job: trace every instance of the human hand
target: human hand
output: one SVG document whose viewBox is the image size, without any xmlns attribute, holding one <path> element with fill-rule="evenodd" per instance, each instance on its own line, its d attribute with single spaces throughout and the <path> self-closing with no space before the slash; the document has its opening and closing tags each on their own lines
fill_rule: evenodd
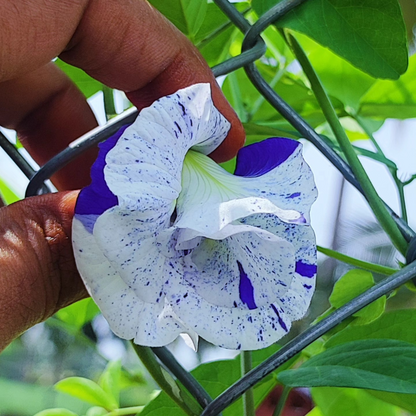
<svg viewBox="0 0 416 416">
<path fill-rule="evenodd" d="M 79 136 L 96 126 L 96 121 L 83 96 L 65 75 L 49 61 L 57 55 L 70 64 L 80 67 L 92 76 L 110 87 L 123 90 L 138 109 L 148 106 L 156 99 L 197 82 L 211 82 L 214 104 L 233 125 L 226 140 L 212 155 L 215 160 L 222 161 L 231 158 L 243 144 L 244 132 L 236 115 L 224 98 L 210 70 L 197 51 L 186 38 L 144 0 L 82 0 L 67 2 L 60 0 L 41 1 L 29 0 L 12 4 L 6 0 L 0 0 L 0 125 L 17 130 L 20 139 L 35 159 L 41 165 Z M 0 350 L 26 329 L 50 316 L 59 309 L 88 295 L 76 271 L 71 245 L 71 225 L 77 192 L 61 192 L 32 198 L 0 209 L 0 332 Z M 96 153 L 91 151 L 63 169 L 52 178 L 59 190 L 75 189 L 88 184 L 89 170 Z"/>
</svg>

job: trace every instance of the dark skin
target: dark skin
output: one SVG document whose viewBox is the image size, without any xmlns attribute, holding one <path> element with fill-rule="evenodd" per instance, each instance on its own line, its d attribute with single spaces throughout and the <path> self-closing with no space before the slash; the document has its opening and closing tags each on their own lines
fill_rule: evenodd
<svg viewBox="0 0 416 416">
<path fill-rule="evenodd" d="M 211 82 L 213 99 L 216 106 L 233 125 L 224 143 L 210 155 L 218 162 L 232 158 L 244 142 L 244 132 L 238 118 L 225 99 L 209 68 L 192 44 L 171 24 L 144 0 L 22 0 L 18 2 L 0 0 L 0 125 L 17 130 L 20 139 L 40 166 L 74 140 L 96 126 L 96 121 L 82 94 L 61 71 L 49 61 L 56 56 L 84 70 L 96 79 L 113 88 L 123 90 L 138 109 L 148 106 L 156 99 L 197 82 Z M 0 209 L 0 350 L 28 328 L 48 318 L 59 309 L 87 296 L 85 288 L 77 272 L 73 257 L 71 242 L 71 226 L 77 192 L 68 190 L 78 189 L 88 184 L 90 167 L 96 157 L 96 150 L 92 150 L 63 169 L 52 178 L 60 192 L 43 196 L 33 197 Z"/>
</svg>

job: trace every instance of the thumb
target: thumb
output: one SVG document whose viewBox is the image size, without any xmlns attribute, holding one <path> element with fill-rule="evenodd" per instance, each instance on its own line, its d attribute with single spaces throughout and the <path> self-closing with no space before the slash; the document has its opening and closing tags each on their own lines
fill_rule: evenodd
<svg viewBox="0 0 416 416">
<path fill-rule="evenodd" d="M 61 308 L 87 296 L 86 291 L 77 272 L 72 251 L 71 238 L 71 224 L 78 191 L 51 194 L 29 198 L 0 209 L 0 350 L 28 328 L 44 320 Z"/>
</svg>

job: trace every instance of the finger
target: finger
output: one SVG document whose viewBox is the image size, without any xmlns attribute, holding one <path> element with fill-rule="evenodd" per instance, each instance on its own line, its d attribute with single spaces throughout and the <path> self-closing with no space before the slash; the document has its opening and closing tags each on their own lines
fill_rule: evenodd
<svg viewBox="0 0 416 416">
<path fill-rule="evenodd" d="M 133 2 L 116 0 L 98 0 L 89 4 L 66 51 L 61 56 L 69 62 L 84 69 L 93 77 L 112 87 L 126 91 L 129 98 L 139 109 L 149 105 L 156 99 L 197 82 L 207 82 L 211 84 L 214 103 L 217 107 L 231 123 L 232 127 L 226 141 L 214 154 L 218 161 L 226 160 L 232 157 L 243 144 L 245 135 L 237 116 L 224 97 L 210 69 L 195 47 L 170 22 L 143 0 Z M 111 42 L 107 36 L 112 33 Z"/>
<path fill-rule="evenodd" d="M 71 142 L 97 125 L 94 115 L 83 95 L 64 73 L 57 68 L 52 62 L 47 65 L 16 78 L 0 84 L 0 125 L 16 130 L 19 138 L 22 143 L 37 163 L 41 166 L 66 147 Z M 90 167 L 97 155 L 97 151 L 93 149 L 84 154 L 74 162 L 68 165 L 51 178 L 59 190 L 76 189 L 85 186 L 89 183 L 89 173 Z"/>
<path fill-rule="evenodd" d="M 139 109 L 150 104 L 157 98 L 197 82 L 209 82 L 212 86 L 214 103 L 232 124 L 232 128 L 226 141 L 214 154 L 217 160 L 223 160 L 232 157 L 244 142 L 244 132 L 235 113 L 226 101 L 210 70 L 197 51 L 185 37 L 144 0 L 131 1 L 127 0 L 100 0 L 85 2 L 80 1 L 69 9 L 59 1 L 49 1 L 48 9 L 42 15 L 42 29 L 38 31 L 36 40 L 45 46 L 36 52 L 43 57 L 37 57 L 37 62 L 46 62 L 67 45 L 66 51 L 60 55 L 65 60 L 83 69 L 93 76 L 109 86 L 126 91 L 130 99 Z M 31 62 L 24 58 L 7 58 L 5 65 L 7 70 L 0 71 L 10 76 L 23 62 L 30 67 Z M 35 46 L 32 38 L 25 36 L 23 46 L 30 57 Z M 19 21 L 18 30 L 14 30 L 14 34 L 34 30 L 24 21 Z M 30 7 L 37 3 L 32 1 L 26 7 L 24 12 L 30 16 Z M 63 6 L 68 19 L 63 23 L 61 18 Z M 55 36 L 58 24 L 62 24 L 62 32 Z M 18 15 L 13 17 L 21 20 Z M 40 12 L 36 9 L 35 15 Z"/>
<path fill-rule="evenodd" d="M 71 224 L 77 192 L 59 193 L 30 198 L 0 209 L 0 322 L 0 350 L 6 346 L 11 340 L 33 325 L 44 320 L 61 308 L 87 296 L 85 289 L 75 267 L 71 243 Z"/>
</svg>

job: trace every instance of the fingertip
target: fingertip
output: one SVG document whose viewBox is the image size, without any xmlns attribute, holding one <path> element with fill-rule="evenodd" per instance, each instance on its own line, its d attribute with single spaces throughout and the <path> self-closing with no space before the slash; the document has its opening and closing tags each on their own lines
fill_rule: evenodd
<svg viewBox="0 0 416 416">
<path fill-rule="evenodd" d="M 226 138 L 222 144 L 210 154 L 211 158 L 218 163 L 226 162 L 236 156 L 239 149 L 244 146 L 245 138 L 245 132 L 242 124 L 237 115 L 228 102 L 217 83 L 215 82 L 212 93 L 214 103 L 217 108 L 231 124 L 230 130 Z"/>
</svg>

